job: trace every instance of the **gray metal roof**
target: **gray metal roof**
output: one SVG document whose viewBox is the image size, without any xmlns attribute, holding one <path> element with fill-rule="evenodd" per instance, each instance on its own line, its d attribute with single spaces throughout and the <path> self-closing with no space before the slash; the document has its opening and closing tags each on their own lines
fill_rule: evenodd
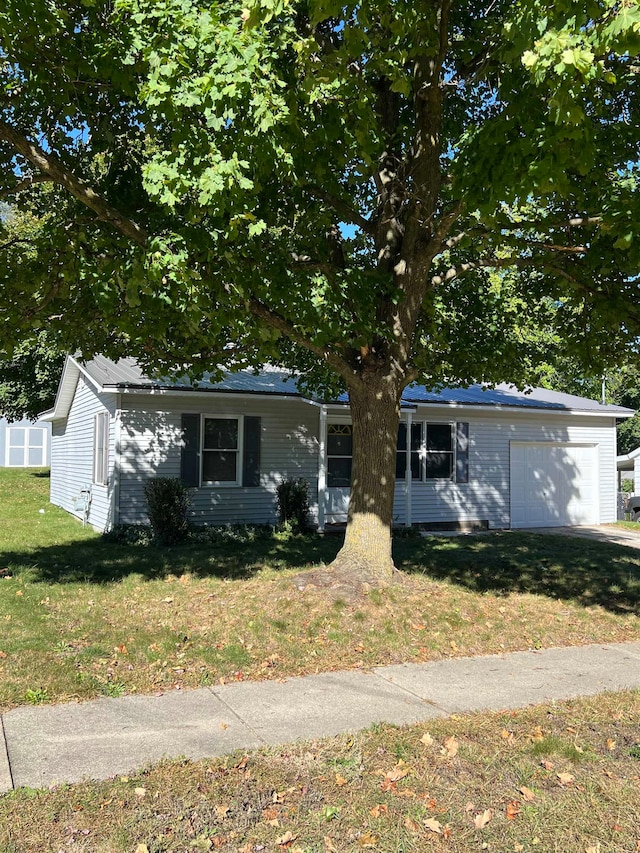
<svg viewBox="0 0 640 853">
<path fill-rule="evenodd" d="M 521 391 L 509 384 L 500 384 L 492 388 L 480 385 L 456 388 L 445 388 L 439 391 L 431 391 L 423 386 L 414 384 L 408 387 L 403 394 L 403 400 L 415 403 L 443 403 L 480 406 L 501 406 L 543 409 L 592 411 L 600 414 L 605 413 L 618 414 L 623 417 L 632 414 L 632 410 L 617 406 L 603 404 L 598 401 L 542 388 L 531 388 Z"/>
<path fill-rule="evenodd" d="M 187 392 L 198 391 L 295 396 L 314 399 L 298 390 L 296 377 L 285 370 L 268 366 L 259 371 L 245 370 L 225 373 L 221 380 L 213 381 L 206 375 L 197 382 L 191 381 L 186 375 L 175 377 L 161 376 L 151 377 L 144 374 L 134 358 L 124 358 L 115 363 L 103 356 L 97 356 L 82 366 L 99 386 L 127 389 L 161 389 Z M 432 405 L 449 405 L 481 407 L 499 407 L 564 411 L 574 411 L 619 417 L 630 417 L 634 411 L 622 407 L 602 404 L 598 401 L 539 388 L 533 388 L 522 391 L 511 385 L 504 384 L 491 388 L 479 385 L 431 390 L 413 383 L 405 389 L 402 398 L 403 406 Z M 348 402 L 347 394 L 342 394 L 335 402 L 344 404 Z"/>
<path fill-rule="evenodd" d="M 97 356 L 83 365 L 89 375 L 102 387 L 150 388 L 161 388 L 170 390 L 199 391 L 207 391 L 272 394 L 302 396 L 298 390 L 296 380 L 288 371 L 271 367 L 266 367 L 258 373 L 252 370 L 242 370 L 235 372 L 227 372 L 220 381 L 212 381 L 209 374 L 205 374 L 203 378 L 194 383 L 187 375 L 165 376 L 149 376 L 144 374 L 134 358 L 122 358 L 116 363 L 102 356 Z"/>
</svg>

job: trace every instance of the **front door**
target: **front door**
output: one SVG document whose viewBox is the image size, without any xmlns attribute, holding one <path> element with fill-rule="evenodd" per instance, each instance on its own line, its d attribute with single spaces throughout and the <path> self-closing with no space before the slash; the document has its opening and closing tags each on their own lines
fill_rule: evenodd
<svg viewBox="0 0 640 853">
<path fill-rule="evenodd" d="M 347 519 L 350 491 L 352 459 L 352 427 L 351 423 L 329 422 L 327 426 L 327 488 L 325 494 L 325 522 L 329 524 L 345 523 Z"/>
</svg>

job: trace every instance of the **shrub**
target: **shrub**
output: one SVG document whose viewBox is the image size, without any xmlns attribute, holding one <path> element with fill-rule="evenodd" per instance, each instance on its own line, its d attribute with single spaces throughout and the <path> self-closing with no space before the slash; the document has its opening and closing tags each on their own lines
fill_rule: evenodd
<svg viewBox="0 0 640 853">
<path fill-rule="evenodd" d="M 262 541 L 267 541 L 271 539 L 273 530 L 271 526 L 265 525 L 239 524 L 235 525 L 217 525 L 216 526 L 200 525 L 191 527 L 189 533 L 189 541 L 198 544 L 213 544 L 217 545 L 234 544 L 242 545 Z"/>
<path fill-rule="evenodd" d="M 309 522 L 308 482 L 304 479 L 289 478 L 280 483 L 276 490 L 276 499 L 280 524 L 292 524 L 301 532 L 307 530 Z"/>
<path fill-rule="evenodd" d="M 148 481 L 145 485 L 144 489 L 148 507 L 149 520 L 155 541 L 163 545 L 172 545 L 184 541 L 187 537 L 189 529 L 188 520 L 188 512 L 190 504 L 189 488 L 180 480 L 173 478 L 157 478 Z"/>
<path fill-rule="evenodd" d="M 102 535 L 105 540 L 119 544 L 130 545 L 147 545 L 151 543 L 153 536 L 150 525 L 134 524 L 118 524 Z"/>
</svg>

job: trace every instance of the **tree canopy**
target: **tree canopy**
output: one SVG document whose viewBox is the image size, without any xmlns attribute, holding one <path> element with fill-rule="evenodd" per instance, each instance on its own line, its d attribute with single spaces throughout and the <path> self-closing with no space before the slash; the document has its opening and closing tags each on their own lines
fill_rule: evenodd
<svg viewBox="0 0 640 853">
<path fill-rule="evenodd" d="M 37 336 L 24 340 L 14 347 L 11 357 L 0 361 L 0 414 L 11 421 L 26 418 L 35 420 L 40 413 L 53 405 L 64 361 L 64 354 L 48 341 L 45 333 L 41 332 Z"/>
<path fill-rule="evenodd" d="M 25 330 L 54 329 L 61 345 L 114 355 L 126 352 L 153 366 L 191 365 L 196 370 L 274 362 L 296 369 L 318 388 L 348 387 L 354 423 L 354 468 L 344 562 L 390 567 L 388 536 L 400 391 L 410 382 L 536 381 L 542 363 L 567 354 L 596 371 L 635 347 L 640 333 L 637 283 L 640 259 L 638 181 L 640 9 L 632 0 L 489 0 L 412 2 L 408 0 L 252 0 L 246 3 L 213 0 L 10 0 L 0 9 L 0 198 L 11 204 L 0 231 L 2 297 L 0 341 L 7 350 Z M 361 544 L 375 527 L 387 556 Z"/>
</svg>

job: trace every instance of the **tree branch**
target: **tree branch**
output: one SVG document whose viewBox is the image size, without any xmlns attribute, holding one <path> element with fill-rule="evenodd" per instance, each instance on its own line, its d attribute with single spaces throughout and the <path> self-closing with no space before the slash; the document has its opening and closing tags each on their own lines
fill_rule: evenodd
<svg viewBox="0 0 640 853">
<path fill-rule="evenodd" d="M 540 259 L 536 258 L 514 258 L 499 259 L 495 258 L 487 259 L 480 259 L 474 262 L 468 262 L 449 268 L 444 275 L 433 276 L 431 280 L 432 287 L 438 287 L 477 269 L 493 268 L 495 269 L 512 267 L 523 268 L 541 266 L 546 266 L 545 262 L 540 263 Z"/>
<path fill-rule="evenodd" d="M 97 214 L 98 218 L 108 223 L 131 241 L 146 248 L 148 241 L 148 233 L 140 226 L 125 216 L 94 191 L 87 183 L 77 177 L 66 167 L 36 144 L 30 141 L 12 127 L 0 121 L 0 138 L 8 142 L 24 157 L 51 180 L 67 189 L 74 197 Z"/>
<path fill-rule="evenodd" d="M 535 229 L 544 231 L 550 229 L 566 229 L 576 227 L 590 227 L 599 225 L 602 221 L 602 215 L 594 215 L 596 216 L 575 217 L 565 220 L 552 222 L 543 220 L 523 221 L 518 222 L 512 221 L 505 223 L 499 223 L 498 227 L 503 230 Z"/>
<path fill-rule="evenodd" d="M 346 202 L 316 185 L 309 185 L 309 189 L 321 199 L 331 206 L 343 220 L 357 226 L 366 233 L 372 236 L 375 236 L 375 229 L 371 222 L 354 209 Z"/>
<path fill-rule="evenodd" d="M 28 245 L 32 242 L 26 239 L 20 238 L 15 238 L 5 243 L 0 244 L 0 252 L 10 248 L 15 245 L 22 244 Z"/>
<path fill-rule="evenodd" d="M 335 266 L 328 262 L 315 261 L 310 256 L 304 255 L 298 255 L 294 253 L 291 257 L 291 267 L 300 270 L 323 272 L 328 277 L 334 276 L 340 267 Z"/>
<path fill-rule="evenodd" d="M 451 238 L 445 242 L 445 238 L 449 232 L 452 226 L 459 217 L 463 207 L 463 200 L 459 199 L 454 205 L 450 211 L 442 216 L 439 224 L 436 230 L 432 241 L 433 245 L 432 249 L 434 258 L 445 246 L 451 248 L 450 243 L 459 238 Z M 460 235 L 459 239 L 463 239 Z M 464 236 L 464 231 L 461 235 Z"/>
<path fill-rule="evenodd" d="M 554 264 L 551 258 L 537 256 L 521 257 L 497 258 L 483 258 L 473 262 L 467 262 L 451 267 L 442 275 L 433 276 L 431 280 L 432 287 L 438 287 L 477 269 L 502 269 L 513 267 L 520 269 L 533 268 L 544 268 L 551 269 L 575 284 L 579 284 L 578 280 L 571 276 L 569 272 Z M 572 254 L 583 253 L 587 250 L 583 247 L 574 247 L 570 250 Z M 555 249 L 556 247 L 540 244 L 544 248 Z"/>
<path fill-rule="evenodd" d="M 30 188 L 36 184 L 47 182 L 52 182 L 53 178 L 46 174 L 40 173 L 26 178 L 19 182 L 14 186 L 6 189 L 0 192 L 0 200 L 13 195 Z"/>
<path fill-rule="evenodd" d="M 254 297 L 250 297 L 244 301 L 248 311 L 255 317 L 283 334 L 284 336 L 320 357 L 324 361 L 346 380 L 353 380 L 353 372 L 346 359 L 334 351 L 327 348 L 316 345 L 297 329 L 291 321 L 272 309 L 260 300 Z"/>
<path fill-rule="evenodd" d="M 516 222 L 510 221 L 497 224 L 497 229 L 501 231 L 536 230 L 541 232 L 559 229 L 582 228 L 595 227 L 602 223 L 602 218 L 599 214 L 595 216 L 576 217 L 565 220 L 552 222 L 552 221 L 539 220 Z M 447 240 L 442 248 L 455 248 L 464 238 L 475 234 L 486 235 L 492 233 L 487 227 L 479 226 L 460 232 Z M 566 247 L 550 246 L 560 251 L 566 251 Z"/>
<path fill-rule="evenodd" d="M 587 252 L 587 246 L 564 246 L 553 244 L 549 244 L 539 241 L 533 241 L 528 244 L 540 248 L 567 254 L 583 254 Z"/>
</svg>

